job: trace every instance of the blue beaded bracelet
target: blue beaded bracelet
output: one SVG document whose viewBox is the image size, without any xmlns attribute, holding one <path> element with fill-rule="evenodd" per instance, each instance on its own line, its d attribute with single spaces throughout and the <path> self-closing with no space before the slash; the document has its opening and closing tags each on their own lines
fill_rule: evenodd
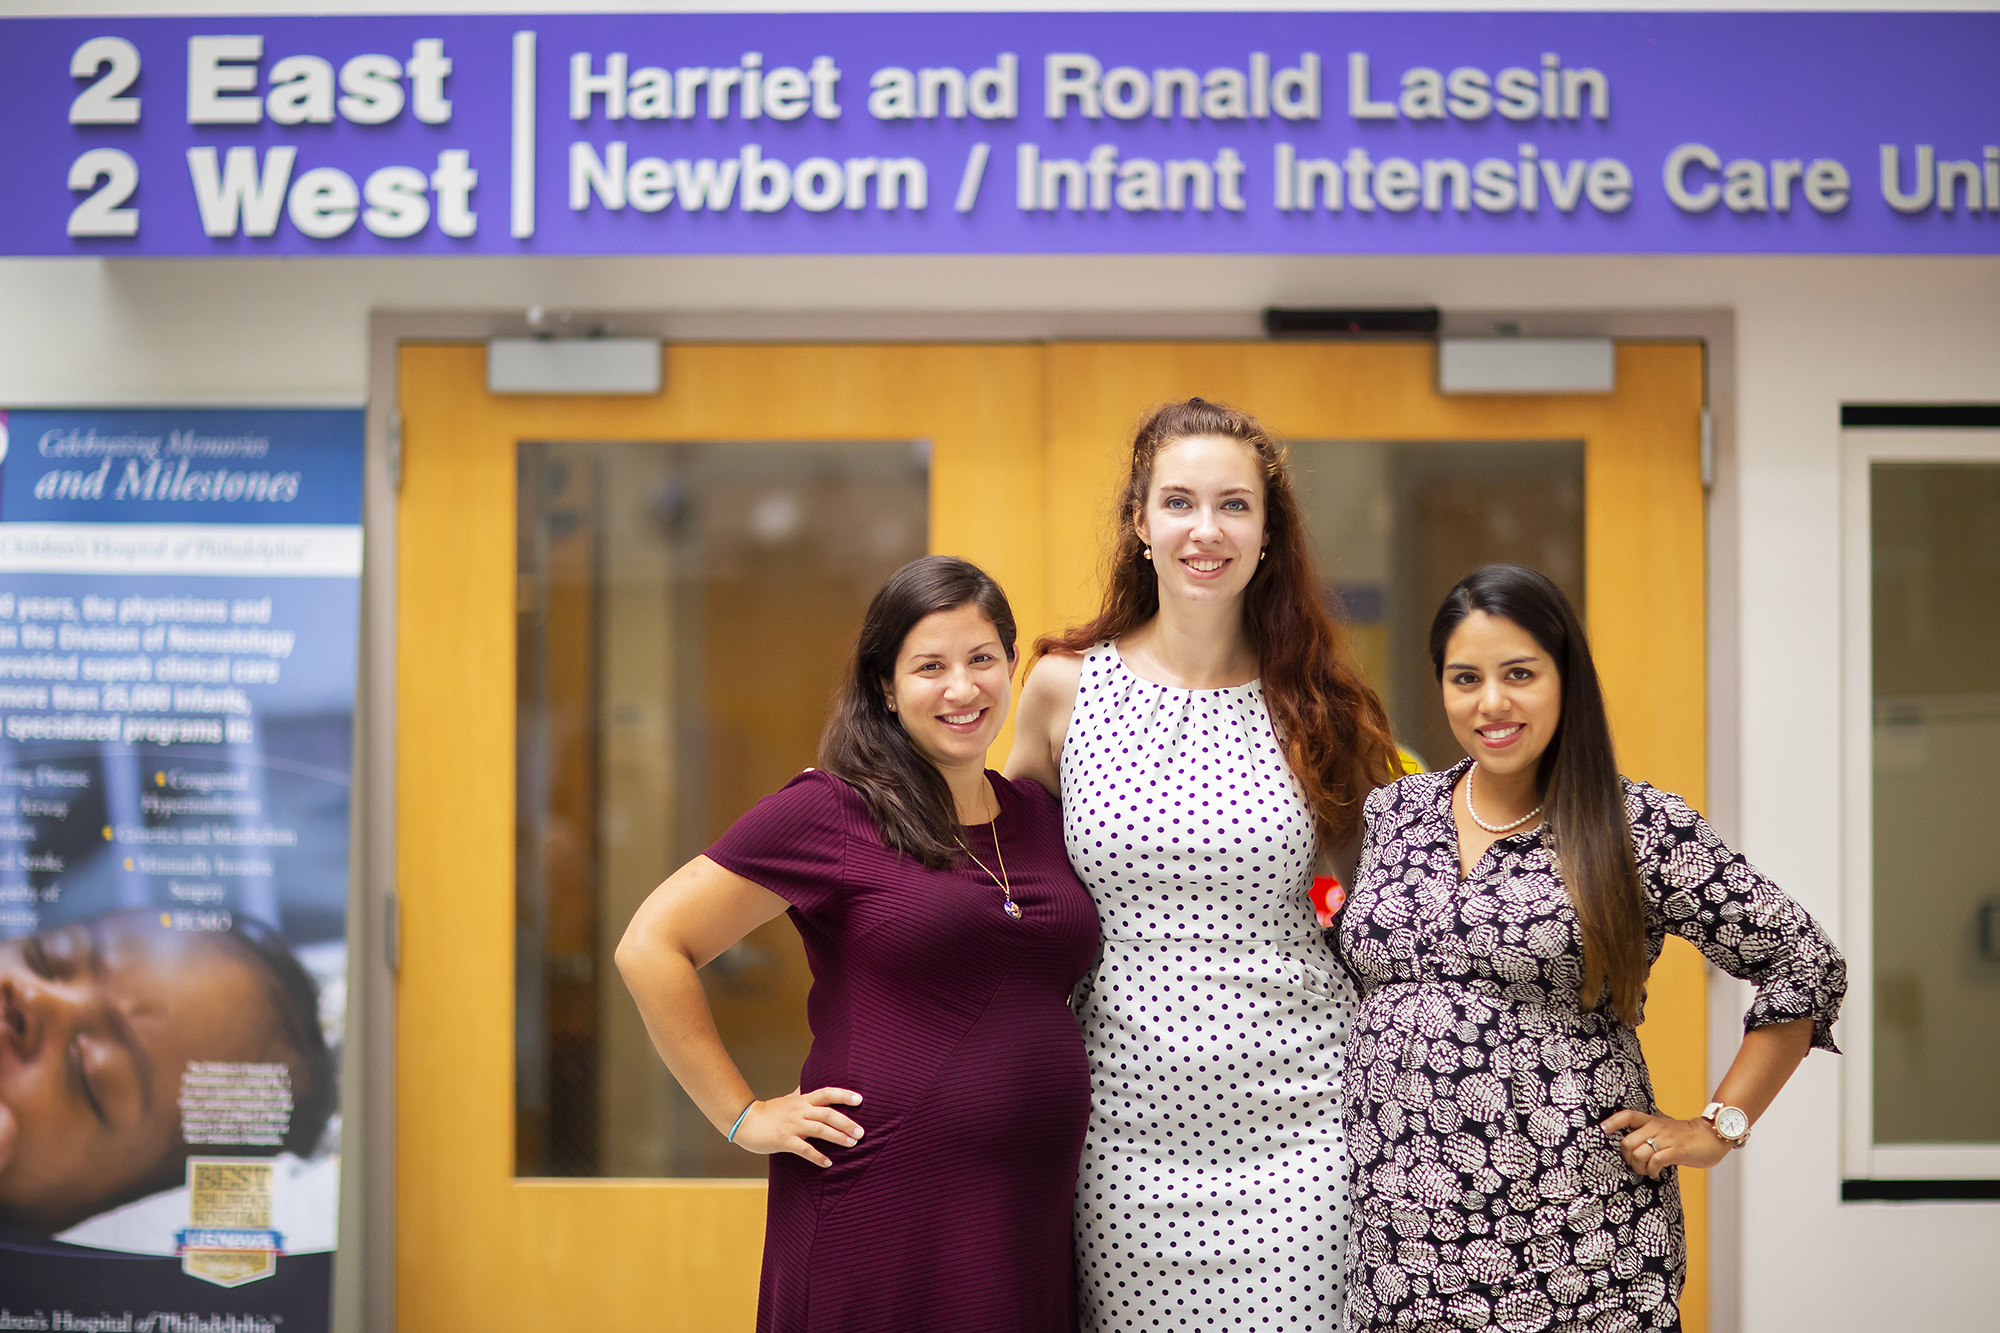
<svg viewBox="0 0 2000 1333">
<path fill-rule="evenodd" d="M 751 1103 L 747 1104 L 732 1125 L 726 1136 L 726 1142 L 733 1144 L 734 1135 L 740 1127 L 748 1112 L 757 1103 L 754 1098 Z"/>
</svg>

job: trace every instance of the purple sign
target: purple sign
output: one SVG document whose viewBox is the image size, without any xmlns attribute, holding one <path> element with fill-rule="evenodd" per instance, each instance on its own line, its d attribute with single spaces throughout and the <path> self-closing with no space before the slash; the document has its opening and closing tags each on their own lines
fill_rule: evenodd
<svg viewBox="0 0 2000 1333">
<path fill-rule="evenodd" d="M 2000 248 L 2000 14 L 1194 14 L 977 14 L 0 19 L 0 172 L 11 197 L 0 217 L 0 253 L 18 255 L 876 253 L 1990 253 Z"/>
</svg>

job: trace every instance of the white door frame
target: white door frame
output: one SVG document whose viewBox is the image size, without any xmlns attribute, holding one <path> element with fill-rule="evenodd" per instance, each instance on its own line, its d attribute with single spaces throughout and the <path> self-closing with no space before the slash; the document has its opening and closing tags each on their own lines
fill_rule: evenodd
<svg viewBox="0 0 2000 1333">
<path fill-rule="evenodd" d="M 1876 462 L 2000 462 L 2000 428 L 1849 428 L 1842 432 L 1843 669 L 1842 734 L 1843 849 L 1842 860 L 1843 943 L 1849 966 L 1849 987 L 1840 1028 L 1843 1048 L 1843 1177 L 1849 1180 L 2000 1180 L 2000 1145 L 1877 1145 L 1873 1133 L 1873 910 L 1872 806 L 1873 784 L 1871 465 Z"/>
</svg>

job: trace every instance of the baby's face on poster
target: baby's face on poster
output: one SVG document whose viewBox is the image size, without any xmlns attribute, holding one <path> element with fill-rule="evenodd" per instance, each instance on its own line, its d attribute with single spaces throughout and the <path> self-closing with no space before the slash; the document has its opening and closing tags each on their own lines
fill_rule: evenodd
<svg viewBox="0 0 2000 1333">
<path fill-rule="evenodd" d="M 201 935 L 173 931 L 155 913 L 136 910 L 0 943 L 0 1212 L 56 1230 L 146 1186 L 174 1184 L 156 1178 L 180 1149 L 179 1083 L 191 1060 L 254 1061 L 284 1058 L 264 982 L 252 965 Z"/>
</svg>

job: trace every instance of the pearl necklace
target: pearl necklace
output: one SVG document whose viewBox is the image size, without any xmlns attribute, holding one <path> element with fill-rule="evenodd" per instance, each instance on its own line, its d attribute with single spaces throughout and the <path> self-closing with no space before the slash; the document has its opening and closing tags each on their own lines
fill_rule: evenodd
<svg viewBox="0 0 2000 1333">
<path fill-rule="evenodd" d="M 1476 761 L 1468 771 L 1465 789 L 1465 802 L 1469 815 L 1480 828 L 1490 833 L 1503 834 L 1531 821 L 1542 813 L 1543 805 L 1539 804 L 1531 811 L 1510 823 L 1499 825 L 1489 824 L 1479 816 L 1473 804 L 1473 785 L 1478 766 Z"/>
</svg>

